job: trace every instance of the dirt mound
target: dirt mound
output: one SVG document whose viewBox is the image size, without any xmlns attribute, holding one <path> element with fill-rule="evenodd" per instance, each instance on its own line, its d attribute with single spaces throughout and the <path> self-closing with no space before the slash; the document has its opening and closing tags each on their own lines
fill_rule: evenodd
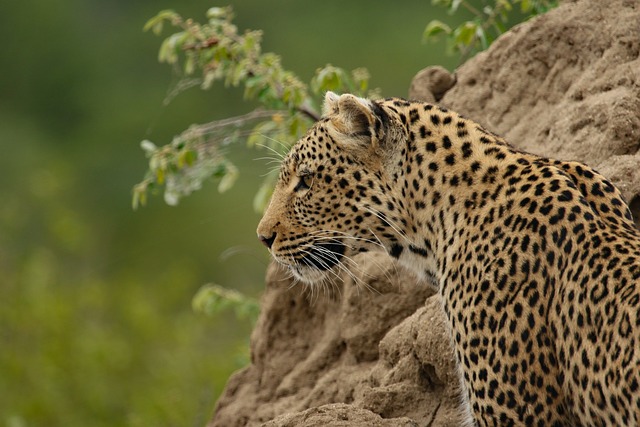
<svg viewBox="0 0 640 427">
<path fill-rule="evenodd" d="M 456 408 L 459 397 L 458 375 L 438 296 L 383 255 L 359 255 L 359 271 L 312 295 L 300 285 L 292 288 L 286 274 L 273 264 L 269 269 L 261 316 L 251 338 L 252 364 L 231 376 L 209 427 L 248 426 L 458 426 L 462 421 Z M 564 3 L 558 9 L 519 26 L 500 38 L 487 52 L 481 53 L 456 71 L 455 85 L 446 91 L 454 80 L 441 69 L 430 68 L 418 74 L 409 97 L 435 100 L 479 122 L 523 149 L 556 158 L 581 160 L 600 170 L 617 184 L 632 206 L 635 218 L 640 218 L 640 154 L 640 4 L 635 0 L 586 0 Z"/>
<path fill-rule="evenodd" d="M 443 97 L 440 102 L 458 112 L 481 123 L 523 150 L 560 159 L 583 161 L 616 181 L 630 203 L 640 187 L 638 176 L 616 174 L 617 163 L 629 163 L 629 156 L 634 156 L 632 163 L 638 163 L 637 152 L 640 147 L 640 5 L 637 0 L 612 0 L 608 1 L 584 0 L 564 4 L 558 9 L 513 29 L 496 41 L 489 50 L 480 54 L 456 71 L 457 82 Z"/>
<path fill-rule="evenodd" d="M 220 401 L 212 426 L 232 426 L 259 425 L 283 414 L 268 425 L 341 425 L 348 420 L 349 425 L 411 425 L 410 420 L 432 418 L 436 412 L 443 423 L 455 409 L 444 397 L 458 395 L 457 376 L 439 302 L 430 287 L 418 284 L 415 278 L 398 267 L 382 253 L 356 256 L 360 269 L 340 282 L 313 295 L 301 285 L 291 288 L 291 280 L 275 263 L 270 266 L 267 275 L 267 286 L 262 302 L 262 314 L 251 338 L 252 365 L 232 376 Z M 343 419 L 344 405 L 334 410 L 324 405 L 341 402 L 362 409 Z M 329 424 L 317 420 L 326 420 L 334 416 L 336 421 Z M 305 424 L 299 421 L 307 418 L 316 420 Z M 318 410 L 298 413 L 309 408 Z"/>
</svg>

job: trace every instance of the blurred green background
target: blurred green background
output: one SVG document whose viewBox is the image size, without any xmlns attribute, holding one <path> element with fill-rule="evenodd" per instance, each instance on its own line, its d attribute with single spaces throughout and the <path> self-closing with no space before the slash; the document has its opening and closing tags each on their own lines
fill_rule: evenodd
<svg viewBox="0 0 640 427">
<path fill-rule="evenodd" d="M 240 91 L 218 87 L 208 92 L 190 89 L 165 106 L 162 102 L 177 82 L 171 68 L 155 61 L 161 38 L 142 32 L 143 23 L 162 9 L 170 8 L 201 21 L 208 7 L 232 4 L 239 28 L 264 29 L 264 50 L 282 54 L 283 64 L 307 82 L 317 67 L 329 63 L 349 69 L 364 66 L 372 73 L 371 87 L 380 87 L 384 96 L 406 96 L 411 77 L 426 65 L 440 64 L 453 69 L 455 58 L 444 57 L 444 44 L 421 44 L 425 24 L 432 18 L 452 22 L 443 9 L 434 9 L 429 1 L 337 1 L 310 2 L 249 0 L 218 4 L 200 0 L 181 2 L 169 0 L 52 0 L 45 2 L 5 2 L 0 17 L 0 299 L 0 426 L 199 426 L 206 423 L 230 373 L 247 362 L 250 325 L 230 315 L 208 318 L 193 313 L 190 300 L 202 284 L 215 282 L 259 298 L 268 255 L 254 237 L 259 216 L 251 208 L 252 197 L 269 165 L 255 159 L 265 154 L 232 146 L 230 154 L 242 172 L 234 190 L 220 195 L 212 184 L 173 207 L 165 206 L 161 196 L 151 199 L 149 205 L 134 213 L 131 208 L 131 188 L 144 174 L 147 164 L 139 144 L 143 138 L 162 144 L 193 123 L 202 123 L 250 111 L 251 107 L 242 103 Z"/>
</svg>

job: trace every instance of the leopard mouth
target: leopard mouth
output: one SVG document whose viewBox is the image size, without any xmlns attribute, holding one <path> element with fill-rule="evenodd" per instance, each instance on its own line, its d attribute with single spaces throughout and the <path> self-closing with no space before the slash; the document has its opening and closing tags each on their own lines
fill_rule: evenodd
<svg viewBox="0 0 640 427">
<path fill-rule="evenodd" d="M 306 267 L 310 267 L 321 271 L 325 271 L 330 269 L 340 263 L 345 251 L 345 245 L 341 243 L 318 243 L 320 244 L 315 244 L 308 250 L 306 252 L 304 256 L 298 260 L 298 264 Z"/>
</svg>

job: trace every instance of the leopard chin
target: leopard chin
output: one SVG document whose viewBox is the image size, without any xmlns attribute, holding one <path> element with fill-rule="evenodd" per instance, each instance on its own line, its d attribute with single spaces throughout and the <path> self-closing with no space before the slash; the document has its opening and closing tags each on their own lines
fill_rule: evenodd
<svg viewBox="0 0 640 427">
<path fill-rule="evenodd" d="M 305 284 L 310 286 L 322 283 L 329 278 L 331 270 L 319 270 L 313 267 L 304 266 L 296 265 L 289 265 L 288 267 L 291 272 L 296 279 Z"/>
<path fill-rule="evenodd" d="M 339 264 L 341 259 L 344 255 L 345 249 L 345 245 L 339 242 L 333 243 L 321 243 L 312 245 L 311 248 L 306 251 L 305 256 L 300 259 L 298 263 L 306 266 L 315 268 L 322 271 L 328 270 Z"/>
<path fill-rule="evenodd" d="M 324 280 L 332 269 L 339 265 L 345 253 L 346 246 L 337 240 L 336 242 L 315 244 L 305 251 L 305 255 L 297 261 L 295 265 L 291 265 L 290 268 L 296 278 L 308 284 L 318 283 Z"/>
</svg>

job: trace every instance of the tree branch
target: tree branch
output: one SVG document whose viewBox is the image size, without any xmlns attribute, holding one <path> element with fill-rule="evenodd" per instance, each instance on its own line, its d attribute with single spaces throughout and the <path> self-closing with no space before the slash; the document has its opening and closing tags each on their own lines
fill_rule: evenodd
<svg viewBox="0 0 640 427">
<path fill-rule="evenodd" d="M 297 111 L 311 119 L 311 120 L 315 122 L 319 120 L 320 116 L 314 111 L 304 106 L 300 106 L 296 108 L 296 112 Z"/>
<path fill-rule="evenodd" d="M 285 114 L 286 112 L 282 110 L 267 110 L 259 108 L 246 114 L 225 119 L 218 120 L 201 125 L 196 125 L 196 129 L 205 133 L 209 133 L 219 129 L 231 126 L 241 127 L 254 120 L 271 117 L 277 114 Z"/>
</svg>

